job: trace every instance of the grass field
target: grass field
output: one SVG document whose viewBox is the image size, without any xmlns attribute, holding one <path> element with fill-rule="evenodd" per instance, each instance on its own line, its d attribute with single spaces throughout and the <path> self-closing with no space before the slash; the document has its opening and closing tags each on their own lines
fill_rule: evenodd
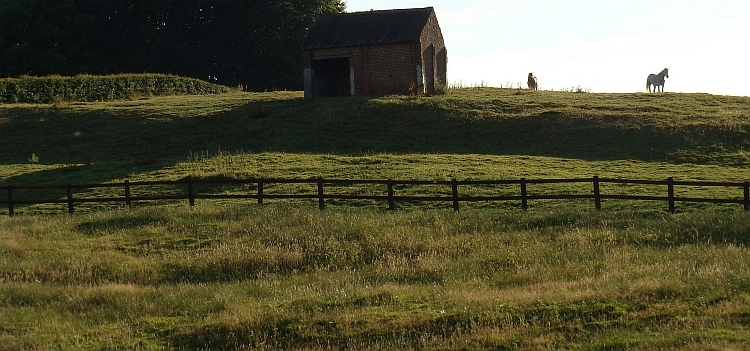
<svg viewBox="0 0 750 351">
<path fill-rule="evenodd" d="M 427 98 L 394 97 L 335 99 L 304 102 L 299 92 L 241 93 L 201 96 L 174 96 L 128 101 L 42 105 L 0 105 L 0 127 L 8 137 L 1 140 L 0 185 L 99 183 L 126 180 L 137 181 L 194 178 L 290 178 L 324 177 L 329 178 L 414 179 L 442 180 L 457 179 L 579 178 L 592 176 L 663 180 L 671 175 L 679 180 L 742 181 L 748 178 L 745 169 L 750 161 L 748 132 L 749 98 L 698 94 L 598 94 L 485 88 L 452 90 L 451 94 Z M 40 212 L 59 211 L 60 207 L 38 206 Z M 32 154 L 40 161 L 36 164 L 29 164 Z"/>
<path fill-rule="evenodd" d="M 405 205 L 400 211 L 386 211 L 382 205 L 337 203 L 320 212 L 313 201 L 276 201 L 260 207 L 251 203 L 201 201 L 192 209 L 185 203 L 141 205 L 127 211 L 119 204 L 78 207 L 75 215 L 63 215 L 63 205 L 21 207 L 14 218 L 0 211 L 0 349 L 320 349 L 569 349 L 602 350 L 647 349 L 700 350 L 747 349 L 750 345 L 750 215 L 739 206 L 681 205 L 677 214 L 669 214 L 664 204 L 607 201 L 600 213 L 588 202 L 538 201 L 526 213 L 516 204 L 476 204 L 456 213 L 448 206 Z M 304 101 L 299 92 L 235 93 L 205 96 L 178 96 L 96 103 L 64 102 L 46 105 L 0 104 L 0 185 L 89 183 L 194 178 L 310 177 L 391 179 L 501 179 L 603 176 L 612 178 L 741 181 L 748 179 L 750 98 L 699 94 L 601 94 L 484 88 L 452 90 L 444 96 L 357 98 Z M 633 185 L 623 191 L 635 193 L 649 191 Z M 695 188 L 685 195 L 709 191 Z M 570 187 L 561 191 L 587 191 Z"/>
</svg>

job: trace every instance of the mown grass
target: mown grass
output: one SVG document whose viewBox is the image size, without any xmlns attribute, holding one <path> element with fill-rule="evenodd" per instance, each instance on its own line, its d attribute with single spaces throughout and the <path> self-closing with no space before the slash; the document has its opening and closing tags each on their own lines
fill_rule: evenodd
<svg viewBox="0 0 750 351">
<path fill-rule="evenodd" d="M 596 350 L 647 349 L 711 350 L 748 348 L 750 312 L 748 241 L 750 218 L 740 207 L 678 204 L 678 214 L 668 214 L 665 204 L 607 200 L 599 213 L 590 201 L 534 201 L 526 213 L 515 203 L 463 204 L 458 214 L 449 205 L 401 204 L 398 211 L 386 211 L 387 204 L 331 201 L 323 212 L 310 201 L 268 201 L 263 207 L 246 201 L 199 201 L 193 209 L 183 203 L 94 206 L 76 205 L 76 215 L 61 215 L 64 205 L 17 207 L 17 217 L 0 216 L 0 345 L 7 349 L 584 349 Z M 299 92 L 238 93 L 204 96 L 176 96 L 94 103 L 0 104 L 0 185 L 91 183 L 148 180 L 247 178 L 490 179 L 608 177 L 612 178 L 741 181 L 747 180 L 750 98 L 699 94 L 600 94 L 483 88 L 451 90 L 447 95 L 415 98 L 405 97 L 356 98 L 304 101 Z M 678 189 L 678 196 L 736 197 L 740 193 L 713 189 Z M 529 192 L 591 193 L 587 187 L 529 187 Z M 602 192 L 643 193 L 655 190 L 644 186 L 611 186 Z M 517 192 L 503 187 L 464 189 L 474 194 Z M 403 187 L 396 191 L 438 193 L 443 189 Z M 277 184 L 268 192 L 293 190 Z M 381 190 L 363 188 L 337 191 L 367 192 Z M 205 191 L 232 192 L 244 190 L 216 188 Z M 40 162 L 28 162 L 33 152 Z M 84 195 L 108 195 L 95 190 Z"/>
</svg>

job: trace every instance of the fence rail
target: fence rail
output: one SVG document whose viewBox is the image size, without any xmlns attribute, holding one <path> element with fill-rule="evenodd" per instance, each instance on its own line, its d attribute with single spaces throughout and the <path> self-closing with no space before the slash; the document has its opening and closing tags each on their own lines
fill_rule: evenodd
<svg viewBox="0 0 750 351">
<path fill-rule="evenodd" d="M 0 205 L 5 205 L 10 216 L 15 215 L 15 205 L 54 204 L 67 204 L 68 213 L 74 213 L 74 204 L 113 202 L 123 203 L 130 208 L 133 201 L 188 200 L 189 206 L 195 206 L 195 199 L 256 199 L 259 204 L 263 204 L 266 199 L 306 199 L 317 200 L 320 210 L 324 209 L 326 200 L 330 199 L 345 200 L 370 200 L 387 202 L 389 210 L 396 210 L 396 202 L 415 201 L 424 201 L 451 202 L 454 210 L 459 212 L 461 202 L 496 201 L 518 201 L 523 210 L 528 210 L 528 200 L 592 199 L 596 210 L 601 210 L 601 199 L 661 201 L 667 202 L 670 213 L 675 213 L 675 202 L 688 202 L 742 204 L 745 211 L 750 210 L 750 182 L 675 181 L 672 176 L 666 180 L 641 180 L 602 178 L 595 176 L 590 178 L 550 179 L 486 180 L 441 180 L 437 181 L 417 180 L 369 180 L 325 179 L 321 178 L 309 179 L 247 179 L 243 180 L 223 179 L 218 180 L 188 179 L 173 181 L 155 181 L 110 183 L 104 184 L 38 185 L 5 186 L 6 195 L 5 199 L 0 199 Z M 713 198 L 681 197 L 675 196 L 675 186 L 700 187 L 725 187 L 742 189 L 741 198 Z M 603 183 L 642 185 L 667 185 L 666 196 L 657 195 L 602 194 L 600 188 Z M 591 193 L 581 194 L 556 194 L 530 195 L 527 188 L 528 184 L 561 184 L 564 183 L 591 183 Z M 459 186 L 512 185 L 518 186 L 518 195 L 469 196 L 459 194 Z M 433 185 L 450 186 L 450 193 L 438 196 L 432 195 L 396 195 L 393 187 L 401 185 Z M 378 185 L 384 186 L 384 195 L 355 195 L 328 193 L 324 191 L 326 185 L 331 186 Z M 195 185 L 253 185 L 257 187 L 255 192 L 238 194 L 217 194 L 197 193 Z M 268 194 L 263 191 L 271 184 L 305 184 L 317 186 L 317 193 L 275 194 Z M 180 185 L 186 191 L 181 194 L 169 194 L 142 196 L 133 196 L 131 191 L 134 187 Z M 15 198 L 18 190 L 65 190 L 65 197 L 39 200 L 21 199 Z M 109 197 L 74 197 L 74 189 L 117 188 L 123 189 L 123 196 Z"/>
</svg>

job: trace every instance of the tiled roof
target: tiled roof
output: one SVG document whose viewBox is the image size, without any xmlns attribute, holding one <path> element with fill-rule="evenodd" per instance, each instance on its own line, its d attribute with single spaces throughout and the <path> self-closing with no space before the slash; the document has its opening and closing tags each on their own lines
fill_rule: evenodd
<svg viewBox="0 0 750 351">
<path fill-rule="evenodd" d="M 318 18 L 310 30 L 302 49 L 313 49 L 397 43 L 419 41 L 421 33 L 434 9 L 431 7 L 423 8 L 360 12 L 336 14 L 325 14 Z"/>
</svg>

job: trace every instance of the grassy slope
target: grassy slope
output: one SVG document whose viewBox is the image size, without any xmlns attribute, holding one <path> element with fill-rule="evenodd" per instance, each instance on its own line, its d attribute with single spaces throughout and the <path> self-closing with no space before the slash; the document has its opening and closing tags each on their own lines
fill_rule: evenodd
<svg viewBox="0 0 750 351">
<path fill-rule="evenodd" d="M 0 126 L 8 137 L 0 145 L 5 152 L 0 157 L 1 164 L 25 163 L 33 151 L 45 163 L 81 163 L 86 156 L 97 163 L 121 162 L 128 157 L 158 158 L 167 161 L 186 157 L 189 150 L 198 151 L 217 146 L 229 151 L 275 152 L 350 155 L 364 155 L 386 153 L 518 155 L 570 158 L 589 161 L 626 160 L 707 163 L 726 165 L 746 165 L 748 161 L 746 133 L 750 98 L 687 94 L 579 94 L 563 92 L 531 92 L 489 88 L 478 90 L 458 90 L 449 95 L 416 99 L 401 97 L 336 99 L 304 102 L 298 93 L 232 94 L 209 96 L 168 97 L 126 102 L 60 104 L 56 105 L 0 105 Z"/>
<path fill-rule="evenodd" d="M 628 207 L 602 213 L 556 205 L 547 210 L 524 213 L 516 209 L 419 210 L 390 213 L 357 209 L 315 210 L 310 202 L 288 207 L 281 204 L 264 207 L 202 204 L 191 210 L 179 205 L 69 216 L 0 216 L 0 344 L 10 348 L 61 348 L 65 349 L 238 347 L 320 349 L 334 348 L 551 349 L 742 349 L 750 346 L 750 273 L 747 249 L 750 215 L 739 211 L 694 211 L 668 216 L 663 210 Z M 0 105 L 0 168 L 0 184 L 103 182 L 127 178 L 141 180 L 226 176 L 310 177 L 315 176 L 416 179 L 610 176 L 657 179 L 672 175 L 680 179 L 746 180 L 750 99 L 694 94 L 583 94 L 470 88 L 431 98 L 382 97 L 302 101 L 299 92 L 158 98 L 127 102 L 44 105 Z M 27 164 L 32 151 L 41 159 L 38 165 Z"/>
<path fill-rule="evenodd" d="M 0 127 L 5 137 L 0 144 L 0 184 L 99 183 L 127 179 L 136 180 L 178 179 L 184 177 L 312 177 L 422 179 L 504 179 L 594 176 L 657 179 L 736 181 L 747 179 L 744 169 L 750 161 L 748 130 L 750 107 L 749 98 L 692 94 L 582 94 L 544 91 L 536 92 L 486 88 L 454 90 L 450 95 L 425 98 L 394 97 L 335 99 L 305 102 L 297 92 L 170 97 L 120 102 L 43 105 L 0 105 Z M 28 165 L 32 152 L 41 160 L 39 165 Z M 718 192 L 699 195 L 736 196 Z"/>
</svg>

